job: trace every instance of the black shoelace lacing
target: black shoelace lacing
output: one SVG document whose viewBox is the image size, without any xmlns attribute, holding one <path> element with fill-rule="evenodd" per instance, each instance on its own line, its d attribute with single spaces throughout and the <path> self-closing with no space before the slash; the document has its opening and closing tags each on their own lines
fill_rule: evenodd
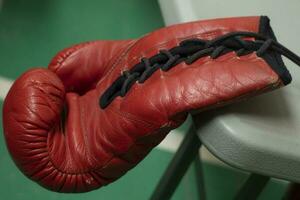
<svg viewBox="0 0 300 200">
<path fill-rule="evenodd" d="M 267 38 L 259 34 L 251 32 L 233 32 L 219 37 L 212 40 L 192 39 L 185 40 L 180 43 L 179 46 L 174 47 L 169 50 L 160 50 L 159 53 L 149 58 L 142 58 L 140 63 L 138 63 L 128 71 L 124 71 L 111 85 L 103 94 L 100 99 L 100 107 L 105 108 L 118 96 L 124 97 L 131 87 L 135 82 L 144 83 L 153 73 L 159 69 L 163 71 L 167 71 L 181 62 L 184 62 L 189 65 L 202 57 L 209 56 L 214 59 L 229 52 L 235 52 L 237 56 L 241 56 L 256 52 L 257 56 L 261 57 L 267 51 L 273 51 L 286 57 L 295 63 L 300 66 L 300 57 L 299 57 L 291 51 L 273 39 Z M 254 40 L 244 39 L 246 38 L 253 38 Z"/>
</svg>

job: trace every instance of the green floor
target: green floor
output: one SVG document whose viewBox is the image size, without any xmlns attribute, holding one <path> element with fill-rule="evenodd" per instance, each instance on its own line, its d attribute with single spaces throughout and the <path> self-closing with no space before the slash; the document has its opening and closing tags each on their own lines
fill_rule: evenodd
<svg viewBox="0 0 300 200">
<path fill-rule="evenodd" d="M 99 39 L 116 39 L 135 38 L 164 25 L 157 2 L 152 0 L 128 0 L 124 1 L 118 0 L 109 0 L 105 1 L 95 0 L 84 1 L 80 0 L 5 0 L 0 16 L 0 76 L 15 79 L 23 72 L 33 66 L 46 66 L 53 55 L 59 50 L 67 46 L 84 41 Z M 60 194 L 48 191 L 35 184 L 23 176 L 15 166 L 9 156 L 4 143 L 3 134 L 0 135 L 0 199 L 22 200 L 37 199 L 52 200 L 81 199 L 95 199 L 116 200 L 121 199 L 140 200 L 147 199 L 150 195 L 173 154 L 164 151 L 153 150 L 150 155 L 135 168 L 118 181 L 108 186 L 86 194 Z M 230 200 L 237 189 L 245 179 L 246 174 L 231 169 L 204 163 L 205 179 L 209 200 Z M 190 200 L 197 199 L 193 173 L 191 169 L 183 180 L 172 199 L 177 200 L 186 199 Z M 269 184 L 261 196 L 260 200 L 280 200 L 287 184 L 273 180 Z M 0 99 L 0 106 L 2 111 L 2 103 Z M 2 133 L 2 124 L 0 124 L 0 130 Z"/>
</svg>

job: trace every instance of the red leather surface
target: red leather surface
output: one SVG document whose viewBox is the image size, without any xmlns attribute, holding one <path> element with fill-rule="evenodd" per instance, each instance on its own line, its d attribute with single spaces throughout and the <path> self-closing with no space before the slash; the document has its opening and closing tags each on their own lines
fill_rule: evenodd
<svg viewBox="0 0 300 200">
<path fill-rule="evenodd" d="M 24 174 L 49 189 L 62 192 L 81 192 L 93 190 L 116 180 L 143 159 L 153 147 L 160 143 L 169 131 L 179 126 L 185 119 L 189 111 L 198 110 L 223 104 L 249 94 L 257 93 L 270 87 L 278 87 L 281 83 L 279 77 L 262 58 L 257 57 L 255 53 L 240 57 L 233 53 L 229 53 L 213 60 L 209 56 L 201 58 L 191 65 L 187 65 L 183 62 L 166 72 L 158 70 L 146 81 L 142 84 L 135 83 L 125 97 L 118 97 L 105 109 L 99 108 L 99 99 L 102 94 L 109 86 L 123 71 L 132 67 L 143 57 L 149 57 L 157 53 L 161 49 L 170 49 L 183 40 L 189 38 L 213 39 L 218 36 L 234 31 L 247 31 L 258 32 L 259 22 L 260 17 L 243 17 L 200 21 L 171 26 L 153 32 L 137 40 L 117 41 L 98 41 L 80 44 L 62 51 L 50 62 L 49 69 L 33 69 L 22 75 L 14 84 L 5 100 L 3 113 L 4 131 L 9 150 L 15 162 Z M 62 112 L 64 106 L 66 111 L 66 120 L 62 120 Z"/>
</svg>

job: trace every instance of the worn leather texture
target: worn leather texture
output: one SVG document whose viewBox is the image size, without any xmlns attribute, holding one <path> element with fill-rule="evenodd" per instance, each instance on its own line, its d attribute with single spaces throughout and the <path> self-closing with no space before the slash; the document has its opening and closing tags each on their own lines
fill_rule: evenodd
<svg viewBox="0 0 300 200">
<path fill-rule="evenodd" d="M 281 80 L 264 59 L 253 53 L 239 57 L 234 52 L 230 52 L 216 59 L 212 59 L 208 56 L 199 59 L 191 65 L 182 62 L 168 71 L 157 70 L 147 81 L 141 84 L 135 83 L 124 97 L 117 96 L 105 110 L 99 107 L 99 98 L 103 93 L 122 72 L 129 69 L 143 58 L 152 56 L 162 49 L 169 49 L 179 44 L 182 40 L 190 38 L 213 39 L 224 34 L 236 31 L 244 31 L 259 32 L 260 17 L 242 17 L 190 22 L 159 29 L 136 40 L 112 41 L 94 41 L 73 46 L 58 53 L 47 68 L 36 68 L 28 71 L 15 81 L 4 102 L 3 115 L 4 132 L 8 149 L 17 166 L 28 177 L 48 189 L 60 192 L 84 192 L 96 189 L 118 179 L 142 160 L 155 146 L 159 144 L 170 131 L 183 123 L 189 112 L 196 112 L 230 103 L 269 90 L 277 88 L 283 85 Z"/>
</svg>

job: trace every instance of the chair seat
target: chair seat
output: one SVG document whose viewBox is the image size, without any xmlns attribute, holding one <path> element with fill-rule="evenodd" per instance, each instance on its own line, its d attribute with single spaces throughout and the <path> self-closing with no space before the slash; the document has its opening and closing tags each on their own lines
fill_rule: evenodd
<svg viewBox="0 0 300 200">
<path fill-rule="evenodd" d="M 201 140 L 208 150 L 221 160 L 230 165 L 248 171 L 297 182 L 300 182 L 300 108 L 299 104 L 300 96 L 300 90 L 292 85 L 280 90 L 253 98 L 249 100 L 219 109 L 200 114 L 194 118 L 197 129 L 197 133 Z"/>
</svg>

